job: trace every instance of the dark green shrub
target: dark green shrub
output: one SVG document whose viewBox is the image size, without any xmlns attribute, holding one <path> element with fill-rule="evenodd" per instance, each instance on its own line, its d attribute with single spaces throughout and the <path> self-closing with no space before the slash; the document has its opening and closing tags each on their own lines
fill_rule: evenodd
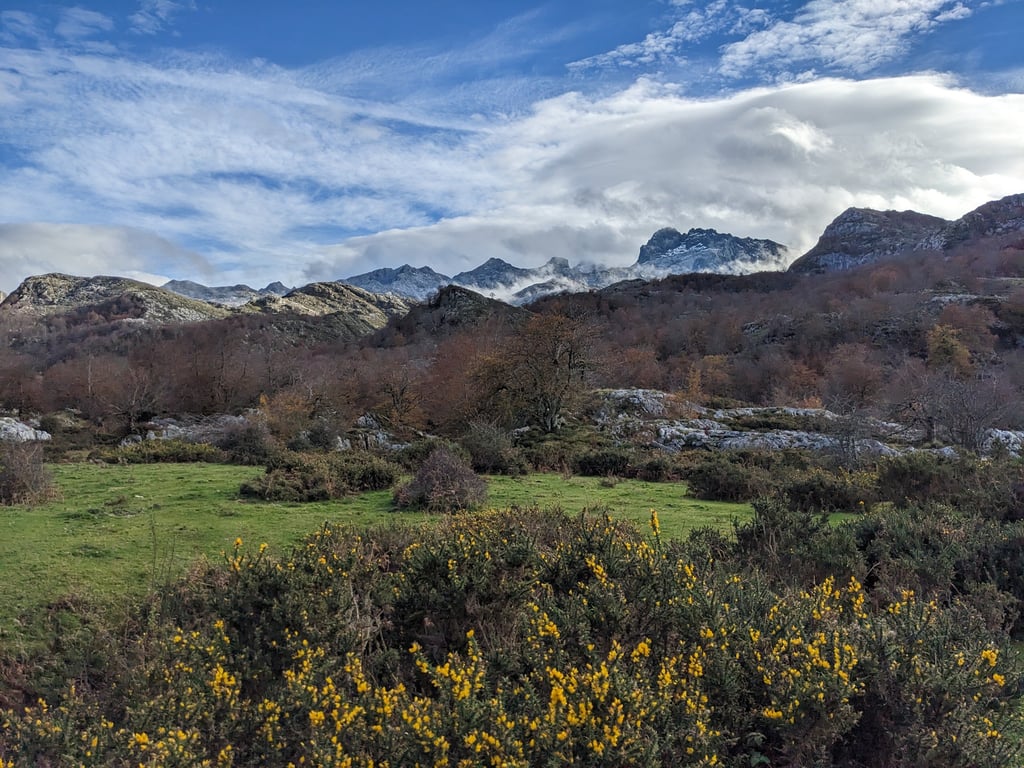
<svg viewBox="0 0 1024 768">
<path fill-rule="evenodd" d="M 359 452 L 326 455 L 291 452 L 280 452 L 268 464 L 265 474 L 242 484 L 239 491 L 242 496 L 289 502 L 306 502 L 340 498 L 348 494 L 390 488 L 400 476 L 400 468 L 395 464 L 375 455 Z"/>
<path fill-rule="evenodd" d="M 525 461 L 515 446 L 509 433 L 497 425 L 481 421 L 474 421 L 469 424 L 469 429 L 461 441 L 461 445 L 469 455 L 473 469 L 479 473 L 517 475 L 526 471 Z"/>
<path fill-rule="evenodd" d="M 422 438 L 414 441 L 393 454 L 393 458 L 401 467 L 410 472 L 416 472 L 424 462 L 435 450 L 443 448 L 469 462 L 470 457 L 466 450 L 459 444 L 445 439 L 437 438 Z"/>
<path fill-rule="evenodd" d="M 656 455 L 636 460 L 630 470 L 630 474 L 641 480 L 649 482 L 664 482 L 676 480 L 678 476 L 678 469 L 669 458 L 662 455 Z"/>
<path fill-rule="evenodd" d="M 985 460 L 969 457 L 950 457 L 924 452 L 917 452 L 883 460 L 878 469 L 877 489 L 879 498 L 903 506 L 928 503 L 939 503 L 972 510 L 996 519 L 1014 520 L 1021 516 L 1024 497 L 1019 490 L 1024 479 L 1024 465 L 1017 459 Z"/>
<path fill-rule="evenodd" d="M 398 465 L 384 458 L 368 453 L 353 452 L 333 455 L 328 462 L 332 474 L 348 491 L 355 492 L 382 490 L 389 488 L 400 478 L 401 469 Z"/>
<path fill-rule="evenodd" d="M 851 474 L 843 470 L 831 471 L 816 468 L 805 472 L 791 472 L 784 475 L 779 484 L 779 488 L 789 505 L 798 510 L 809 512 L 863 512 L 869 507 L 874 495 L 874 489 L 868 484 L 863 476 Z"/>
<path fill-rule="evenodd" d="M 258 465 L 265 464 L 277 450 L 269 431 L 264 423 L 247 423 L 241 426 L 226 431 L 217 446 L 226 452 L 231 463 L 246 465 Z"/>
<path fill-rule="evenodd" d="M 306 438 L 309 444 L 312 448 L 317 450 L 328 451 L 332 450 L 336 447 L 338 434 L 336 429 L 328 422 L 320 418 L 314 422 L 306 432 Z"/>
<path fill-rule="evenodd" d="M 758 466 L 738 463 L 725 454 L 715 453 L 691 468 L 685 475 L 690 495 L 700 499 L 737 502 L 755 499 L 769 494 L 774 488 L 772 478 L 768 471 Z"/>
<path fill-rule="evenodd" d="M 397 489 L 394 496 L 395 505 L 401 508 L 414 508 L 434 512 L 457 512 L 480 506 L 486 500 L 487 490 L 486 481 L 474 473 L 466 461 L 445 447 L 437 449 L 427 457 L 411 481 Z"/>
<path fill-rule="evenodd" d="M 241 484 L 239 493 L 242 497 L 257 498 L 270 501 L 287 502 L 311 502 L 327 500 L 336 496 L 336 489 L 330 485 L 329 480 L 324 473 L 311 470 L 268 469 L 266 473 Z"/>
<path fill-rule="evenodd" d="M 616 446 L 608 436 L 588 427 L 575 426 L 565 428 L 556 433 L 544 433 L 537 430 L 529 430 L 518 436 L 517 440 L 525 460 L 538 471 L 553 471 L 568 472 L 574 469 L 577 456 L 587 453 L 606 450 L 615 450 Z"/>
<path fill-rule="evenodd" d="M 621 449 L 609 448 L 592 451 L 586 451 L 575 454 L 573 462 L 573 468 L 576 473 L 583 476 L 598 477 L 614 476 L 619 477 L 624 477 L 628 475 L 632 458 L 630 453 Z"/>
<path fill-rule="evenodd" d="M 925 452 L 915 452 L 883 460 L 878 469 L 877 489 L 880 498 L 902 506 L 929 501 L 946 501 L 958 493 L 964 475 L 962 462 L 956 459 Z"/>
<path fill-rule="evenodd" d="M 863 577 L 864 568 L 856 537 L 848 530 L 830 526 L 826 515 L 798 509 L 788 504 L 783 498 L 755 500 L 753 517 L 750 521 L 734 524 L 737 554 L 747 563 L 768 574 L 771 578 L 795 585 L 808 585 L 832 574 L 851 574 Z"/>
<path fill-rule="evenodd" d="M 523 454 L 528 463 L 537 471 L 556 471 L 571 472 L 572 462 L 574 451 L 572 446 L 556 439 L 552 439 L 522 447 Z"/>
<path fill-rule="evenodd" d="M 227 457 L 219 447 L 203 443 L 192 443 L 179 440 L 143 440 L 145 441 L 109 448 L 99 448 L 90 453 L 90 458 L 113 464 L 193 463 L 223 463 Z"/>
</svg>

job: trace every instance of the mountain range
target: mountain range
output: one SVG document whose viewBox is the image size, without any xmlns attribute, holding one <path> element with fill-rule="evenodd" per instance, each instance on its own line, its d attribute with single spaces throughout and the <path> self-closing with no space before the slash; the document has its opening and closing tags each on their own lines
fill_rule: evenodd
<svg viewBox="0 0 1024 768">
<path fill-rule="evenodd" d="M 625 280 L 662 278 L 674 273 L 711 272 L 730 274 L 783 269 L 788 262 L 786 247 L 770 240 L 743 238 L 709 229 L 692 229 L 684 234 L 673 228 L 665 228 L 656 232 L 640 250 L 637 260 L 632 266 L 607 268 L 585 263 L 572 266 L 568 259 L 556 257 L 536 268 L 520 268 L 498 258 L 489 259 L 475 269 L 448 276 L 427 267 L 413 267 L 407 264 L 397 268 L 384 268 L 346 278 L 344 282 L 377 292 L 391 292 L 416 300 L 425 300 L 443 286 L 453 284 L 517 305 L 526 304 L 544 295 L 597 289 Z"/>
<path fill-rule="evenodd" d="M 448 277 L 428 267 L 383 268 L 347 278 L 343 281 L 375 292 L 391 292 L 421 302 L 445 285 L 455 284 L 512 304 L 526 304 L 545 295 L 600 289 L 621 281 L 659 279 L 669 275 L 699 272 L 729 274 L 786 270 L 796 273 L 842 271 L 909 252 L 929 250 L 943 251 L 970 240 L 1024 231 L 1024 194 L 1016 194 L 986 204 L 953 221 L 912 211 L 880 211 L 864 208 L 849 208 L 832 221 L 812 248 L 789 265 L 791 256 L 785 246 L 770 240 L 743 238 L 711 229 L 692 228 L 684 234 L 673 228 L 661 228 L 641 247 L 636 262 L 629 267 L 607 268 L 585 264 L 571 265 L 566 258 L 553 258 L 535 269 L 520 268 L 494 257 L 474 269 Z"/>
<path fill-rule="evenodd" d="M 346 338 L 372 332 L 450 284 L 514 305 L 522 305 L 546 295 L 594 290 L 625 281 L 658 279 L 675 274 L 698 273 L 738 274 L 786 270 L 788 250 L 777 242 L 735 236 L 710 229 L 691 229 L 684 233 L 672 228 L 659 229 L 640 249 L 635 263 L 627 267 L 607 268 L 589 264 L 571 265 L 567 258 L 553 258 L 539 267 L 522 268 L 493 257 L 474 269 L 448 277 L 428 267 L 383 268 L 337 281 L 314 283 L 291 290 L 278 281 L 258 290 L 245 285 L 212 287 L 177 279 L 159 287 L 120 277 L 75 277 L 56 273 L 28 278 L 0 303 L 0 313 L 32 319 L 77 312 L 86 307 L 100 319 L 129 319 L 153 324 L 191 322 L 222 318 L 237 314 L 259 314 L 297 318 L 331 318 L 330 322 L 318 320 Z M 954 221 L 910 211 L 880 211 L 863 208 L 848 208 L 827 226 L 815 246 L 787 267 L 793 275 L 844 270 L 913 252 L 942 251 L 983 238 L 1024 236 L 1024 194 L 1016 194 L 985 204 Z"/>
</svg>

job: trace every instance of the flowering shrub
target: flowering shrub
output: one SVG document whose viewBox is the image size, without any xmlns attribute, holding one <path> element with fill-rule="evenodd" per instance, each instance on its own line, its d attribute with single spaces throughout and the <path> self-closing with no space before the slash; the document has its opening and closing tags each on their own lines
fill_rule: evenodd
<svg viewBox="0 0 1024 768">
<path fill-rule="evenodd" d="M 553 511 L 518 510 L 449 517 L 436 524 L 362 532 L 325 526 L 284 560 L 238 541 L 221 566 L 210 566 L 169 593 L 141 631 L 126 638 L 128 664 L 104 684 L 69 689 L 57 701 L 37 701 L 0 715 L 0 757 L 4 768 L 50 764 L 160 766 L 542 766 L 881 765 L 1006 766 L 1018 764 L 1022 730 L 1015 696 L 1022 679 L 997 630 L 966 602 L 920 595 L 910 585 L 888 599 L 848 573 L 786 583 L 715 545 L 722 558 L 693 557 L 710 548 L 662 541 L 657 512 L 644 532 L 597 514 L 572 517 Z"/>
</svg>

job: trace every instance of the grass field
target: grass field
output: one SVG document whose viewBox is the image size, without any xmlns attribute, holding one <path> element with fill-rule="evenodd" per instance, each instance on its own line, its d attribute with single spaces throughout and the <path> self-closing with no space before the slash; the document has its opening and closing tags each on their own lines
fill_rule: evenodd
<svg viewBox="0 0 1024 768">
<path fill-rule="evenodd" d="M 179 576 L 198 558 L 218 560 L 239 536 L 248 546 L 266 542 L 274 553 L 286 551 L 327 521 L 364 526 L 425 519 L 421 514 L 391 512 L 390 491 L 373 492 L 335 502 L 288 504 L 240 500 L 236 494 L 240 483 L 261 471 L 257 468 L 206 464 L 103 465 L 82 463 L 53 466 L 62 498 L 39 507 L 0 507 L 0 644 L 21 634 L 19 618 L 67 595 L 77 595 L 110 607 L 155 589 Z M 749 505 L 704 502 L 685 497 L 685 485 L 622 481 L 609 488 L 598 479 L 535 474 L 517 478 L 499 477 L 489 478 L 491 507 L 557 506 L 571 513 L 605 507 L 611 514 L 646 525 L 652 508 L 659 512 L 664 537 L 681 536 L 694 527 L 709 525 L 728 530 L 734 518 L 750 516 Z"/>
</svg>

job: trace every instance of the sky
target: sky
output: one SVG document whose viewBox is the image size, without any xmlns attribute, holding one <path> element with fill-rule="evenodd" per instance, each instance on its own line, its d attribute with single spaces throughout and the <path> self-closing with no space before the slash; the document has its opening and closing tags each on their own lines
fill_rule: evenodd
<svg viewBox="0 0 1024 768">
<path fill-rule="evenodd" d="M 184 278 L 212 285 L 284 283 L 295 286 L 409 263 L 451 275 L 496 257 L 527 268 L 561 256 L 573 262 L 623 266 L 635 262 L 640 247 L 656 229 L 701 227 L 784 243 L 794 259 L 812 246 L 827 224 L 849 206 L 918 211 L 954 219 L 990 200 L 1024 191 L 1024 0 L 786 0 L 742 3 L 717 0 L 290 0 L 0 0 L 0 291 L 11 291 L 27 276 L 51 272 L 129 276 L 155 283 Z"/>
</svg>

